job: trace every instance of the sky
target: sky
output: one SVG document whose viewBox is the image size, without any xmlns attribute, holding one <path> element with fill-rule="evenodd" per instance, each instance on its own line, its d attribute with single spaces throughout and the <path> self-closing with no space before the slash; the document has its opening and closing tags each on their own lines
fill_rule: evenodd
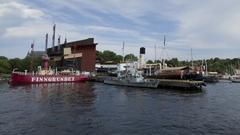
<svg viewBox="0 0 240 135">
<path fill-rule="evenodd" d="M 240 0 L 130 0 L 126 1 L 122 0 L 34 0 L 0 0 L 0 56 L 5 56 L 9 58 L 19 57 L 24 58 L 29 50 L 33 40 L 35 44 L 35 50 L 44 50 L 45 46 L 45 34 L 49 33 L 50 41 L 52 34 L 52 29 L 54 22 L 56 25 L 56 36 L 61 35 L 62 39 L 66 37 L 68 41 L 74 41 L 89 38 L 93 38 L 97 44 L 97 50 L 101 51 L 106 50 L 110 50 L 122 55 L 122 43 L 125 42 L 125 54 L 131 53 L 138 55 L 140 47 L 146 47 L 146 59 L 155 59 L 155 45 L 156 47 L 156 59 L 166 58 L 168 59 L 176 57 L 181 60 L 191 60 L 191 47 L 192 49 L 193 59 L 202 59 L 218 57 L 221 58 L 230 58 L 239 57 L 240 47 Z M 164 34 L 166 37 L 166 49 L 163 51 L 163 40 Z"/>
</svg>

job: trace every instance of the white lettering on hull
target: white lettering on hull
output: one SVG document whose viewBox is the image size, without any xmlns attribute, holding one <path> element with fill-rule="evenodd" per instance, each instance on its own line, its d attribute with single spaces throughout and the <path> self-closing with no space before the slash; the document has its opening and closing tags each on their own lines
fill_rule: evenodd
<svg viewBox="0 0 240 135">
<path fill-rule="evenodd" d="M 75 81 L 75 77 L 32 77 L 31 80 L 31 82 L 71 82 Z"/>
</svg>

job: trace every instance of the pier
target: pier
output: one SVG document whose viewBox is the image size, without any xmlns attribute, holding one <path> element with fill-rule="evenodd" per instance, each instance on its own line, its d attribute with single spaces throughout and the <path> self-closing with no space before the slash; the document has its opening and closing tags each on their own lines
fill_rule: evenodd
<svg viewBox="0 0 240 135">
<path fill-rule="evenodd" d="M 151 80 L 158 80 L 159 82 L 158 88 L 159 86 L 159 88 L 163 87 L 170 88 L 180 88 L 188 90 L 189 89 L 200 89 L 204 86 L 205 86 L 207 85 L 203 82 L 205 81 L 201 81 L 185 80 L 181 80 L 165 79 L 148 79 Z M 105 78 L 106 79 L 109 77 L 105 76 L 93 76 L 95 77 L 90 77 L 89 81 L 95 82 L 99 82 L 103 83 Z"/>
<path fill-rule="evenodd" d="M 202 86 L 206 86 L 204 82 L 205 81 L 200 81 L 184 80 L 180 80 L 164 79 L 158 79 L 159 81 L 159 87 L 169 87 L 178 88 L 191 89 L 200 88 L 201 90 Z"/>
</svg>

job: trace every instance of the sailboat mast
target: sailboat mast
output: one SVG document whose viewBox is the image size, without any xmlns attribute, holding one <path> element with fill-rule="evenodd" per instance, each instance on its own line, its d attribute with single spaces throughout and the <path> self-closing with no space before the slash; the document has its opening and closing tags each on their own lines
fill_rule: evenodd
<svg viewBox="0 0 240 135">
<path fill-rule="evenodd" d="M 154 63 L 156 63 L 156 43 L 154 46 L 155 52 L 155 56 Z"/>
<path fill-rule="evenodd" d="M 165 55 L 164 55 L 166 47 L 166 38 L 164 34 L 164 40 L 163 45 L 164 43 L 163 52 L 163 61 L 162 59 L 163 63 L 163 66 L 161 67 L 165 68 Z"/>
<path fill-rule="evenodd" d="M 193 68 L 193 59 L 192 48 L 191 49 L 191 65 Z"/>
<path fill-rule="evenodd" d="M 124 64 L 124 52 L 125 42 L 123 41 L 122 54 L 122 60 Z"/>
</svg>

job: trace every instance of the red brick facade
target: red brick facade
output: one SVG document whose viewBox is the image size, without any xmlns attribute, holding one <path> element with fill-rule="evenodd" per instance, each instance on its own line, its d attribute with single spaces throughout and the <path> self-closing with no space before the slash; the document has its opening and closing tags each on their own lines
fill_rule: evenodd
<svg viewBox="0 0 240 135">
<path fill-rule="evenodd" d="M 71 48 L 71 53 L 74 54 L 78 53 L 82 53 L 82 57 L 80 58 L 75 58 L 75 62 L 79 63 L 79 68 L 76 69 L 80 69 L 82 71 L 93 72 L 95 71 L 96 55 L 96 47 L 97 43 L 94 43 L 94 39 L 92 38 L 88 38 L 88 39 L 71 42 L 65 44 L 61 44 L 60 47 L 61 48 L 57 51 L 53 51 L 51 50 L 56 50 L 57 46 L 53 47 L 56 49 L 48 49 L 48 55 L 53 59 L 57 57 L 62 57 L 62 60 L 60 61 L 55 61 L 62 64 L 57 64 L 57 66 L 66 66 L 68 65 L 64 65 L 64 61 L 66 61 L 64 58 L 64 51 L 63 53 L 64 48 Z"/>
</svg>

